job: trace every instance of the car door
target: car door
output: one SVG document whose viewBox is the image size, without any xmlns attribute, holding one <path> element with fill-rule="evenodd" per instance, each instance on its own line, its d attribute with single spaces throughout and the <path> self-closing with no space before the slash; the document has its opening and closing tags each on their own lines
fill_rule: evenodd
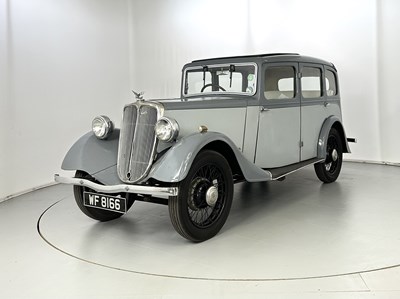
<svg viewBox="0 0 400 299">
<path fill-rule="evenodd" d="M 315 64 L 299 63 L 300 71 L 300 81 L 301 117 L 301 161 L 303 161 L 317 157 L 317 147 L 319 136 L 323 123 L 327 117 L 327 105 L 324 91 L 324 81 L 322 80 L 324 72 L 323 65 Z"/>
<path fill-rule="evenodd" d="M 296 163 L 300 161 L 300 127 L 301 123 L 300 118 L 300 98 L 298 90 L 298 81 L 297 77 L 298 69 L 298 63 L 265 63 L 262 69 L 262 76 L 264 82 L 261 82 L 261 88 L 259 120 L 255 160 L 255 164 L 262 168 L 274 168 Z"/>
</svg>

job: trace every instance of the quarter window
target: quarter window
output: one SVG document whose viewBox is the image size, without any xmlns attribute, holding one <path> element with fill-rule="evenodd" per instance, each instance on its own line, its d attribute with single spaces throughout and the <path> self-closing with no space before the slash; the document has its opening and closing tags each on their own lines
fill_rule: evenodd
<svg viewBox="0 0 400 299">
<path fill-rule="evenodd" d="M 264 95 L 266 99 L 293 99 L 295 96 L 295 68 L 288 66 L 283 66 L 281 67 L 270 67 L 266 69 L 265 76 L 265 88 Z"/>
<path fill-rule="evenodd" d="M 327 96 L 333 96 L 337 94 L 337 86 L 335 74 L 331 71 L 330 70 L 326 70 L 325 73 L 325 77 L 327 93 Z"/>
<path fill-rule="evenodd" d="M 304 67 L 302 70 L 301 87 L 302 85 L 302 94 L 303 98 L 318 98 L 322 96 L 321 82 L 322 73 L 320 68 L 310 67 Z"/>
</svg>

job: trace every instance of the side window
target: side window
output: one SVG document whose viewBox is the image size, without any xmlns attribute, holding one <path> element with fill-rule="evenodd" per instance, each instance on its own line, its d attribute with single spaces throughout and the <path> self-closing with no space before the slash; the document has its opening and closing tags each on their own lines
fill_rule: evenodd
<svg viewBox="0 0 400 299">
<path fill-rule="evenodd" d="M 335 74 L 331 71 L 330 70 L 326 70 L 325 73 L 325 79 L 327 92 L 327 96 L 332 96 L 337 95 L 337 87 L 336 78 Z"/>
<path fill-rule="evenodd" d="M 265 89 L 264 94 L 266 99 L 293 99 L 295 96 L 295 68 L 290 66 L 283 66 L 281 67 L 270 67 L 266 69 L 265 76 Z"/>
<path fill-rule="evenodd" d="M 321 82 L 322 73 L 320 68 L 310 67 L 304 67 L 302 70 L 302 76 L 301 80 L 302 94 L 303 98 L 318 98 L 322 96 L 321 84 L 322 80 Z"/>
</svg>

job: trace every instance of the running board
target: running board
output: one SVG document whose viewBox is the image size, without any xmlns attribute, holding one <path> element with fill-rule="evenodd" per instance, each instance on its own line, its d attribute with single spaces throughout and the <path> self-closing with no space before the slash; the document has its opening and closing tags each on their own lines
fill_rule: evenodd
<svg viewBox="0 0 400 299">
<path fill-rule="evenodd" d="M 269 172 L 271 174 L 272 180 L 277 180 L 282 178 L 289 174 L 290 174 L 303 168 L 312 164 L 318 163 L 324 161 L 324 159 L 317 158 L 313 158 L 313 159 L 306 160 L 301 162 L 282 167 L 265 169 L 264 170 Z"/>
</svg>

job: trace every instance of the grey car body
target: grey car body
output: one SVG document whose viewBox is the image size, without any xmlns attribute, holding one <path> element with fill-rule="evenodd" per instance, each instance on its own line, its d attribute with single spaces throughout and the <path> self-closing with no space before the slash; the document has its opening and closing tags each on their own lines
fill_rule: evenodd
<svg viewBox="0 0 400 299">
<path fill-rule="evenodd" d="M 229 166 L 233 183 L 242 181 L 255 182 L 282 179 L 288 174 L 310 164 L 315 164 L 318 177 L 326 183 L 336 180 L 341 168 L 341 154 L 350 152 L 342 120 L 337 70 L 333 64 L 319 59 L 293 54 L 267 54 L 261 55 L 219 58 L 194 61 L 183 66 L 181 98 L 145 101 L 140 96 L 137 101 L 125 107 L 121 129 L 114 129 L 106 139 L 99 139 L 91 131 L 80 138 L 67 153 L 61 169 L 79 171 L 87 174 L 91 179 L 56 177 L 56 181 L 86 188 L 104 194 L 123 192 L 134 194 L 136 199 L 170 204 L 171 198 L 176 198 L 188 186 L 193 189 L 185 198 L 197 191 L 196 204 L 189 200 L 189 209 L 199 210 L 207 208 L 212 213 L 216 201 L 223 197 L 218 183 L 212 183 L 209 178 L 195 184 L 185 181 L 193 165 L 203 152 L 211 153 L 212 160 L 222 156 Z M 206 227 L 194 221 L 194 234 L 190 229 L 179 227 L 182 219 L 182 210 L 169 211 L 176 214 L 174 226 L 181 235 L 193 241 L 202 241 L 215 235 L 224 224 L 217 223 L 218 228 L 212 228 L 212 223 Z M 174 139 L 167 142 L 158 139 L 154 134 L 154 125 L 162 118 L 173 119 L 179 133 Z M 197 233 L 196 229 L 213 230 L 210 234 Z M 217 166 L 225 176 L 226 166 Z M 332 166 L 338 167 L 333 174 Z"/>
</svg>

